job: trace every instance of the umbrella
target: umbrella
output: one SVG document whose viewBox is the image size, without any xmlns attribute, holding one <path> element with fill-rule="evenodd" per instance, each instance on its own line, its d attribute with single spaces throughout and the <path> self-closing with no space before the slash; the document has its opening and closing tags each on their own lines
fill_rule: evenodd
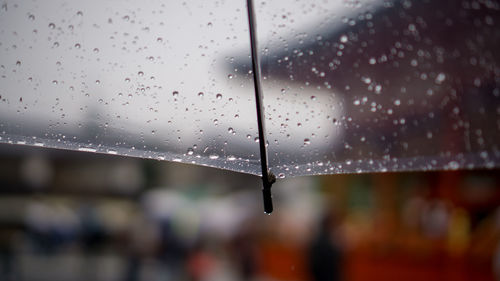
<svg viewBox="0 0 500 281">
<path fill-rule="evenodd" d="M 499 63 L 500 31 L 496 23 L 500 18 L 498 2 L 414 1 L 341 1 L 315 3 L 296 1 L 292 3 L 258 2 L 254 12 L 251 1 L 200 1 L 166 4 L 161 1 L 98 1 L 72 2 L 53 0 L 45 2 L 2 3 L 0 14 L 0 142 L 12 143 L 150 158 L 203 165 L 263 176 L 266 211 L 271 210 L 270 189 L 274 177 L 362 172 L 473 168 L 495 168 L 500 164 L 498 115 L 500 111 Z"/>
</svg>

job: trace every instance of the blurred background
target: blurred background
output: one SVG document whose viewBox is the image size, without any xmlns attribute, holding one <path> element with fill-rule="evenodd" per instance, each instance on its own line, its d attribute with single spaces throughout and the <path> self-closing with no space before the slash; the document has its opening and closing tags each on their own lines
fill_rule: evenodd
<svg viewBox="0 0 500 281">
<path fill-rule="evenodd" d="M 270 280 L 500 280 L 500 177 L 497 170 L 366 174 L 288 178 L 280 180 L 273 189 L 276 211 L 270 216 L 263 214 L 259 177 L 184 164 L 60 150 L 46 150 L 13 145 L 0 145 L 0 280 Z"/>
</svg>

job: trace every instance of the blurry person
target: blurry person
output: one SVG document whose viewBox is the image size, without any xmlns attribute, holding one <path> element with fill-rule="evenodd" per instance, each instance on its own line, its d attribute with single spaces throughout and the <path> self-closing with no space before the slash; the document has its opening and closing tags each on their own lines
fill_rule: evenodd
<svg viewBox="0 0 500 281">
<path fill-rule="evenodd" d="M 246 281 L 254 280 L 257 274 L 257 252 L 255 235 L 255 226 L 258 225 L 254 222 L 248 222 L 243 225 L 235 236 L 231 244 L 232 248 L 232 252 L 233 260 L 237 268 L 241 280 Z"/>
<path fill-rule="evenodd" d="M 215 259 L 212 254 L 208 250 L 206 241 L 199 239 L 195 244 L 188 258 L 187 263 L 187 270 L 190 281 L 200 281 L 209 280 L 214 272 L 215 266 Z"/>
<path fill-rule="evenodd" d="M 339 240 L 338 233 L 339 223 L 336 213 L 331 210 L 326 212 L 321 220 L 317 234 L 314 237 L 311 242 L 309 250 L 309 267 L 311 275 L 313 281 L 335 281 L 342 280 L 342 271 L 343 255 Z"/>
</svg>

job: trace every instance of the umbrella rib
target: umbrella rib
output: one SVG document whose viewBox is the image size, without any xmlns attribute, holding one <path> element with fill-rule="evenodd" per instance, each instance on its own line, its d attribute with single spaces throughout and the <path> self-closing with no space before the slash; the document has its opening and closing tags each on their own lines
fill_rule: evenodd
<svg viewBox="0 0 500 281">
<path fill-rule="evenodd" d="M 260 67 L 257 44 L 256 27 L 254 8 L 252 0 L 247 0 L 247 8 L 249 25 L 250 41 L 252 64 L 252 69 L 255 93 L 258 126 L 260 154 L 261 162 L 263 186 L 262 190 L 263 194 L 264 209 L 265 213 L 270 214 L 273 210 L 271 187 L 276 180 L 275 176 L 269 171 L 267 155 L 267 144 L 265 136 L 264 113 L 262 93 L 261 82 Z"/>
</svg>

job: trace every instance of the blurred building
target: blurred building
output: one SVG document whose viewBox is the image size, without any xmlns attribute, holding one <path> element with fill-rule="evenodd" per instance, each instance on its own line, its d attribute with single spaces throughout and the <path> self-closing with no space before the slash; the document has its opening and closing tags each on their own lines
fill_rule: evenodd
<svg viewBox="0 0 500 281">
<path fill-rule="evenodd" d="M 260 180 L 256 177 L 208 168 L 158 161 L 55 150 L 39 150 L 3 144 L 0 148 L 0 280 L 270 280 L 320 280 L 314 269 L 319 264 L 337 280 L 495 280 L 500 271 L 500 178 L 495 171 L 473 171 L 366 174 L 281 179 L 273 189 L 277 211 L 270 216 L 264 215 L 261 207 Z"/>
</svg>

